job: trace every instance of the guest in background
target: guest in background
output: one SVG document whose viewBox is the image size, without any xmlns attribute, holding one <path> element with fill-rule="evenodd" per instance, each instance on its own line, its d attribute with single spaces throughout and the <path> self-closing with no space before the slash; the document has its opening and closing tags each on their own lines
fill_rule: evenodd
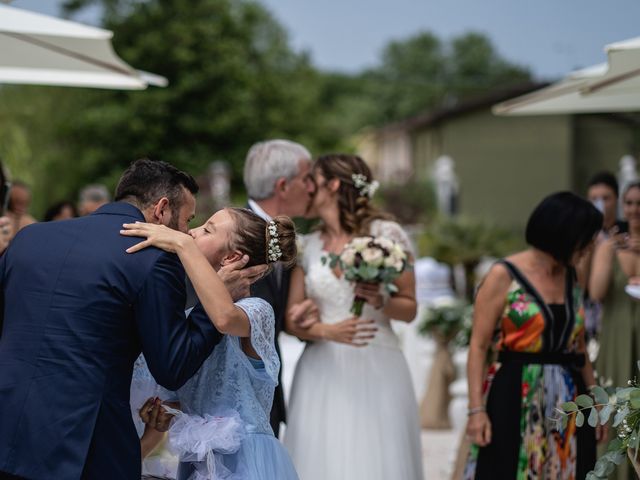
<svg viewBox="0 0 640 480">
<path fill-rule="evenodd" d="M 92 213 L 105 204 L 110 202 L 110 195 L 108 190 L 104 185 L 98 184 L 92 184 L 86 186 L 81 190 L 79 195 L 78 210 L 80 216 L 84 216 Z"/>
<path fill-rule="evenodd" d="M 610 172 L 604 171 L 596 174 L 589 181 L 587 192 L 587 198 L 603 215 L 603 226 L 596 240 L 596 246 L 614 234 L 628 231 L 626 222 L 617 220 L 617 211 L 619 192 L 619 186 L 615 175 Z M 585 323 L 587 339 L 597 339 L 601 328 L 602 318 L 602 305 L 591 297 L 588 287 L 585 291 Z M 584 261 L 580 267 L 584 272 L 585 278 L 589 279 L 594 255 L 590 254 L 585 256 Z M 592 354 L 597 354 L 597 346 Z M 592 360 L 596 359 L 592 355 Z"/>
<path fill-rule="evenodd" d="M 631 183 L 623 194 L 623 214 L 629 225 L 629 234 L 618 234 L 611 236 L 599 244 L 595 251 L 589 285 L 589 291 L 592 298 L 602 302 L 602 330 L 600 336 L 600 349 L 596 365 L 598 374 L 605 379 L 611 379 L 614 386 L 626 386 L 628 381 L 638 376 L 637 362 L 640 351 L 640 306 L 638 302 L 625 293 L 624 289 L 631 279 L 640 275 L 640 183 Z M 631 472 L 626 464 L 617 469 L 617 479 L 628 479 Z"/>
<path fill-rule="evenodd" d="M 469 403 L 467 433 L 475 445 L 471 450 L 464 479 L 512 480 L 516 478 L 552 478 L 556 480 L 584 479 L 595 463 L 595 434 L 589 426 L 576 430 L 574 418 L 570 419 L 566 429 L 547 420 L 562 403 L 573 400 L 595 383 L 592 366 L 585 352 L 583 297 L 580 287 L 584 279 L 576 277 L 575 265 L 593 246 L 595 237 L 602 227 L 602 214 L 587 201 L 569 192 L 561 192 L 546 197 L 535 209 L 529 218 L 526 230 L 526 240 L 530 247 L 495 264 L 478 290 L 474 308 L 473 326 L 468 358 Z M 487 354 L 491 346 L 499 353 L 498 361 L 485 370 Z M 599 439 L 602 433 L 600 427 L 597 432 Z"/>
<path fill-rule="evenodd" d="M 66 201 L 62 201 L 53 205 L 47 209 L 43 218 L 44 222 L 51 221 L 62 220 L 74 218 L 78 216 L 75 206 L 72 202 Z"/>
<path fill-rule="evenodd" d="M 31 203 L 31 189 L 26 183 L 19 180 L 14 180 L 11 185 L 7 215 L 11 219 L 14 236 L 20 229 L 37 221 L 29 214 L 29 210 Z"/>
</svg>

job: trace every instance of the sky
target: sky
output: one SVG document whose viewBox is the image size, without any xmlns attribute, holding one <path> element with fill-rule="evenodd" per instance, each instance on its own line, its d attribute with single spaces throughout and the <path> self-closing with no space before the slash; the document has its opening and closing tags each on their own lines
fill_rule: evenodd
<svg viewBox="0 0 640 480">
<path fill-rule="evenodd" d="M 383 48 L 389 41 L 406 38 L 418 32 L 427 30 L 446 40 L 469 31 L 486 33 L 503 57 L 510 61 L 530 68 L 538 79 L 551 80 L 561 77 L 572 70 L 607 61 L 604 46 L 609 43 L 640 36 L 640 0 L 351 0 L 254 0 L 267 7 L 289 33 L 292 48 L 309 52 L 315 65 L 323 69 L 354 72 L 376 64 Z M 13 6 L 55 15 L 59 9 L 60 0 L 13 0 Z M 99 15 L 95 9 L 75 19 L 88 23 L 97 23 Z"/>
</svg>

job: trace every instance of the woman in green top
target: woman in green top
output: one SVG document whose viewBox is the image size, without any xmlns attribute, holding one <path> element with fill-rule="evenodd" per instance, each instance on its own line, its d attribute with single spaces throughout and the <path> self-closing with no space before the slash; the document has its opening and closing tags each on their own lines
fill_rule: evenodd
<svg viewBox="0 0 640 480">
<path fill-rule="evenodd" d="M 598 376 L 612 381 L 613 386 L 626 386 L 628 381 L 640 377 L 636 364 L 640 357 L 640 302 L 627 294 L 625 288 L 631 278 L 640 275 L 640 183 L 633 183 L 627 187 L 623 195 L 623 214 L 629 224 L 629 233 L 615 235 L 600 243 L 595 251 L 589 283 L 589 291 L 592 299 L 603 303 L 602 326 L 600 337 L 600 348 L 596 364 L 596 368 Z M 625 464 L 618 469 L 617 480 L 636 478 Z M 616 433 L 610 431 L 609 438 Z"/>
</svg>

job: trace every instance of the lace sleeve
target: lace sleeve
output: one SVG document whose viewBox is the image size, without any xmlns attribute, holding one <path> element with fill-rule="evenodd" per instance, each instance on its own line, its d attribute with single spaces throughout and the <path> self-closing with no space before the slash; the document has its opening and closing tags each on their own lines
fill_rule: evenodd
<svg viewBox="0 0 640 480">
<path fill-rule="evenodd" d="M 396 222 L 384 220 L 376 220 L 371 225 L 371 234 L 374 236 L 379 236 L 387 238 L 400 244 L 406 252 L 410 254 L 415 260 L 415 250 L 409 237 L 402 227 Z"/>
<path fill-rule="evenodd" d="M 250 297 L 237 301 L 236 305 L 242 309 L 247 315 L 249 319 L 251 327 L 251 342 L 252 346 L 265 364 L 265 369 L 270 378 L 277 383 L 280 366 L 280 362 L 275 347 L 274 334 L 275 336 L 275 318 L 273 309 L 270 304 L 260 298 Z"/>
</svg>

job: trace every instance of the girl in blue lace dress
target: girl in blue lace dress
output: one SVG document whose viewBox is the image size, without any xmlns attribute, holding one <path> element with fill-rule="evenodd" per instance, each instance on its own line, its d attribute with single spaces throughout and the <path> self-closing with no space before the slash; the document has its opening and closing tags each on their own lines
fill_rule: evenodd
<svg viewBox="0 0 640 480">
<path fill-rule="evenodd" d="M 297 474 L 285 449 L 275 437 L 269 423 L 269 417 L 280 364 L 274 345 L 274 315 L 272 307 L 262 299 L 246 298 L 234 303 L 216 272 L 225 265 L 248 255 L 250 259 L 248 265 L 282 262 L 286 268 L 295 262 L 296 254 L 294 225 L 288 217 L 277 217 L 268 223 L 248 210 L 228 208 L 215 213 L 205 224 L 186 235 L 163 226 L 140 223 L 126 225 L 123 234 L 148 238 L 130 249 L 130 253 L 152 245 L 177 254 L 198 295 L 199 300 L 216 327 L 225 336 L 199 370 L 177 393 L 181 410 L 161 407 L 151 399 L 142 407 L 143 416 L 150 426 L 163 430 L 167 428 L 170 414 L 175 415 L 169 430 L 169 442 L 173 450 L 180 454 L 179 480 L 297 480 Z"/>
</svg>

